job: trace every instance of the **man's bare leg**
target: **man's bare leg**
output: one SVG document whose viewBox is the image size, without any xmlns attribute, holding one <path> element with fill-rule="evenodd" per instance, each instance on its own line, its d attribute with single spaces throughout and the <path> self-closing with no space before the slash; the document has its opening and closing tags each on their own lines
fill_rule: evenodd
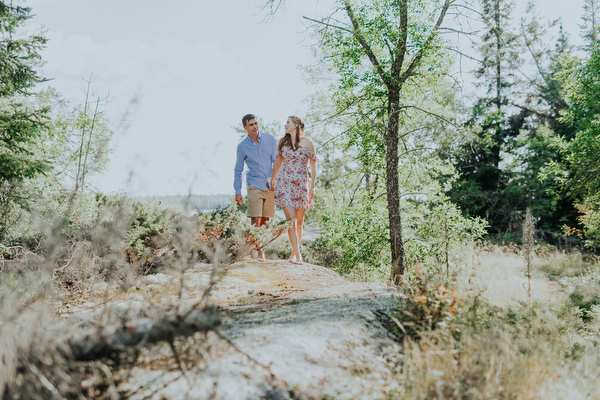
<svg viewBox="0 0 600 400">
<path fill-rule="evenodd" d="M 251 222 L 254 226 L 259 227 L 264 226 L 268 220 L 269 222 L 269 218 L 263 217 L 251 217 Z M 260 246 L 261 246 L 260 242 L 259 241 L 257 250 L 258 254 L 258 261 L 265 261 L 265 256 L 264 252 Z"/>
</svg>

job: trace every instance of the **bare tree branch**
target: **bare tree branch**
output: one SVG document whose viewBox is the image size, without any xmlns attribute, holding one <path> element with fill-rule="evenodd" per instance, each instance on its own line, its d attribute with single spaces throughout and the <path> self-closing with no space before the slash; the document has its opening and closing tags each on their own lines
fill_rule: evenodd
<svg viewBox="0 0 600 400">
<path fill-rule="evenodd" d="M 458 126 L 444 117 L 436 113 L 422 109 L 422 108 L 412 105 L 407 105 L 409 106 L 404 106 L 401 108 L 412 108 L 417 110 L 421 112 L 434 117 L 442 121 L 443 122 L 447 123 L 454 127 L 458 129 L 462 129 Z"/>
<path fill-rule="evenodd" d="M 304 16 L 302 18 L 317 24 L 322 25 L 333 28 L 345 31 L 349 33 L 354 33 L 351 29 L 325 22 L 322 20 L 316 20 L 312 18 Z"/>
</svg>

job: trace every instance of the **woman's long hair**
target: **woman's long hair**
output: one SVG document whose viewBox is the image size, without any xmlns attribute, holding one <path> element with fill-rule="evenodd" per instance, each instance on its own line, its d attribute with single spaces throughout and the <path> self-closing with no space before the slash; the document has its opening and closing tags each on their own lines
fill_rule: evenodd
<svg viewBox="0 0 600 400">
<path fill-rule="evenodd" d="M 288 118 L 292 120 L 297 126 L 295 134 L 295 143 L 292 142 L 291 133 L 286 133 L 283 138 L 280 139 L 278 146 L 278 152 L 281 153 L 284 146 L 290 147 L 295 152 L 299 147 L 299 143 L 302 133 L 303 135 L 305 125 L 303 120 L 299 117 L 295 116 L 289 116 Z"/>
</svg>

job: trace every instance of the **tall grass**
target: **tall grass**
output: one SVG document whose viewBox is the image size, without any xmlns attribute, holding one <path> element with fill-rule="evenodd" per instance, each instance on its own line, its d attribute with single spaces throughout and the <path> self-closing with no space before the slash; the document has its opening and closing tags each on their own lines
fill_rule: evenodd
<svg viewBox="0 0 600 400">
<path fill-rule="evenodd" d="M 420 273 L 403 289 L 409 298 L 391 312 L 387 327 L 402 346 L 388 354 L 394 365 L 394 378 L 402 388 L 393 392 L 381 391 L 381 397 L 413 399 L 600 399 L 600 386 L 596 383 L 600 368 L 600 283 L 600 265 L 596 262 L 585 263 L 584 274 L 569 275 L 573 264 L 559 264 L 563 253 L 553 252 L 537 258 L 535 263 L 531 262 L 529 272 L 524 273 L 523 262 L 514 249 L 475 248 L 472 264 L 456 275 L 453 283 L 447 287 L 436 276 Z M 551 264 L 559 276 L 565 277 L 562 283 L 549 279 L 543 269 Z"/>
</svg>

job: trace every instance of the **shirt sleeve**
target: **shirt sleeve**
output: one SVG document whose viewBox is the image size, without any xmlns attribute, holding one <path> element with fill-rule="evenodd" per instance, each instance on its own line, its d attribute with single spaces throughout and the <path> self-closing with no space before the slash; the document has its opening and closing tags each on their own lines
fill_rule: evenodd
<svg viewBox="0 0 600 400">
<path fill-rule="evenodd" d="M 245 155 L 243 151 L 241 150 L 241 146 L 237 146 L 236 162 L 234 170 L 234 187 L 236 195 L 241 194 L 242 182 L 242 174 L 244 167 Z"/>
</svg>

